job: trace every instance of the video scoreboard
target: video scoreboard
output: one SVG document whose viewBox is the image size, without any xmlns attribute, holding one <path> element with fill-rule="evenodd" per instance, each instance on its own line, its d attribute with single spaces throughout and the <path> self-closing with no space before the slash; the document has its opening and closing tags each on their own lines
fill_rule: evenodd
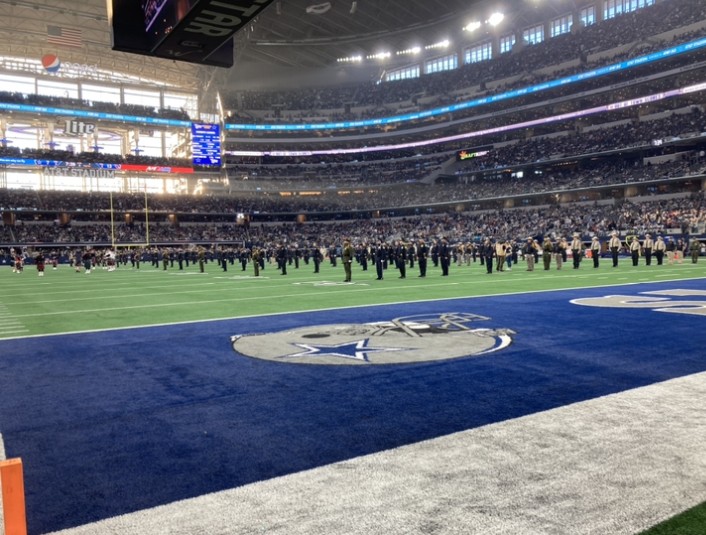
<svg viewBox="0 0 706 535">
<path fill-rule="evenodd" d="M 218 124 L 206 123 L 192 123 L 191 129 L 192 133 L 192 161 L 194 166 L 205 167 L 220 168 L 222 160 L 220 132 L 220 127 Z"/>
</svg>

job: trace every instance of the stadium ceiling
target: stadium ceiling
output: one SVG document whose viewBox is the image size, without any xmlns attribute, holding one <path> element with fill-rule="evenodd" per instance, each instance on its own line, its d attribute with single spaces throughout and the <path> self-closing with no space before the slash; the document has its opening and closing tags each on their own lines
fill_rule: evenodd
<svg viewBox="0 0 706 535">
<path fill-rule="evenodd" d="M 235 59 L 237 76 L 246 76 L 261 67 L 322 68 L 336 64 L 338 58 L 354 55 L 375 53 L 383 49 L 394 51 L 435 42 L 461 34 L 463 26 L 474 19 L 483 20 L 496 10 L 513 13 L 513 24 L 524 23 L 517 18 L 537 9 L 538 2 L 533 0 L 280 0 L 273 3 L 251 24 L 236 35 Z M 51 53 L 60 55 L 63 61 L 93 65 L 101 68 L 198 91 L 204 91 L 204 79 L 222 83 L 228 78 L 212 72 L 214 68 L 200 67 L 185 63 L 112 51 L 106 0 L 0 0 L 0 56 L 38 58 Z M 73 48 L 57 47 L 46 42 L 49 25 L 81 29 L 82 46 Z M 582 0 L 541 3 L 545 10 L 553 4 L 569 10 Z"/>
<path fill-rule="evenodd" d="M 481 0 L 329 0 L 279 0 L 269 7 L 252 26 L 239 34 L 236 41 L 236 58 L 244 63 L 259 62 L 296 67 L 324 67 L 336 63 L 337 59 L 353 55 L 374 53 L 382 49 L 404 50 L 424 42 L 434 42 L 449 37 L 448 32 L 454 30 L 459 33 L 466 22 L 461 22 L 473 7 L 488 3 Z"/>
</svg>

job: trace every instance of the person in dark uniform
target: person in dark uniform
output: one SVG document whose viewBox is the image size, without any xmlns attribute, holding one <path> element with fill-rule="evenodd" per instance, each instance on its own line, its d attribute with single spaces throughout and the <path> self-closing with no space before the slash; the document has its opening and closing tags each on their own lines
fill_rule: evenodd
<svg viewBox="0 0 706 535">
<path fill-rule="evenodd" d="M 41 250 L 37 253 L 37 254 L 35 258 L 35 262 L 38 273 L 38 276 L 42 277 L 44 276 L 45 264 L 45 258 Z"/>
<path fill-rule="evenodd" d="M 428 258 L 429 252 L 429 247 L 425 243 L 424 239 L 420 239 L 418 243 L 416 252 L 420 275 L 419 273 L 419 277 L 426 277 L 427 265 Z"/>
<path fill-rule="evenodd" d="M 414 268 L 416 253 L 414 244 L 411 240 L 407 245 L 407 246 L 406 256 L 409 263 L 410 270 Z"/>
<path fill-rule="evenodd" d="M 599 267 L 599 263 L 601 251 L 601 244 L 598 237 L 595 235 L 593 235 L 590 247 L 593 264 L 594 269 Z"/>
<path fill-rule="evenodd" d="M 280 244 L 278 248 L 276 253 L 276 257 L 277 263 L 282 275 L 287 275 L 287 249 L 284 244 Z"/>
<path fill-rule="evenodd" d="M 344 282 L 352 282 L 352 262 L 355 255 L 355 251 L 348 239 L 344 240 L 341 255 L 343 265 L 345 274 L 345 278 Z"/>
<path fill-rule="evenodd" d="M 359 262 L 363 271 L 368 271 L 368 264 L 371 258 L 370 255 L 370 248 L 367 243 L 363 243 L 360 248 L 360 257 Z"/>
<path fill-rule="evenodd" d="M 384 264 L 386 260 L 387 251 L 386 248 L 382 242 L 378 242 L 378 243 L 374 250 L 374 259 L 376 268 L 377 278 L 376 280 L 383 280 Z"/>
<path fill-rule="evenodd" d="M 405 279 L 406 277 L 407 248 L 403 241 L 397 241 L 395 248 L 395 264 L 400 274 L 399 278 Z"/>
<path fill-rule="evenodd" d="M 449 267 L 451 259 L 451 253 L 447 238 L 443 237 L 441 240 L 439 247 L 439 262 L 441 266 L 442 272 L 442 276 L 449 276 Z"/>
<path fill-rule="evenodd" d="M 432 261 L 432 263 L 434 267 L 438 267 L 439 261 L 439 245 L 437 241 L 438 240 L 433 240 L 430 249 L 430 254 Z"/>
<path fill-rule="evenodd" d="M 486 237 L 481 247 L 480 254 L 481 254 L 482 262 L 485 265 L 487 274 L 492 274 L 493 270 L 493 258 L 496 254 L 496 247 L 491 241 L 490 237 Z"/>
<path fill-rule="evenodd" d="M 315 243 L 311 251 L 311 255 L 312 261 L 314 265 L 314 273 L 320 273 L 320 265 L 323 260 L 323 256 L 319 247 Z"/>
</svg>

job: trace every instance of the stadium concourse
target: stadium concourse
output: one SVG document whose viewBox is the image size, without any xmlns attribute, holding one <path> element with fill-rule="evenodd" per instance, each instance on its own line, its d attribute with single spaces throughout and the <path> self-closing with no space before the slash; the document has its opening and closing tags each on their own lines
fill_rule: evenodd
<svg viewBox="0 0 706 535">
<path fill-rule="evenodd" d="M 223 69 L 115 51 L 104 0 L 0 2 L 0 205 L 0 458 L 22 458 L 29 535 L 431 534 L 626 535 L 643 532 L 692 508 L 703 518 L 706 505 L 704 398 L 706 394 L 706 7 L 704 0 L 520 0 L 502 5 L 492 0 L 275 1 L 235 35 L 235 68 Z M 686 520 L 687 534 L 704 534 L 703 524 Z M 177 3 L 147 2 L 146 14 Z"/>
</svg>

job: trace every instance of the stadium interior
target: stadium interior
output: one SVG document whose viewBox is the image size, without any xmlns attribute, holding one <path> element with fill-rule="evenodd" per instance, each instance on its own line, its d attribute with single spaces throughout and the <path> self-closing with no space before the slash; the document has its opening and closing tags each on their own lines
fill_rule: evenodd
<svg viewBox="0 0 706 535">
<path fill-rule="evenodd" d="M 268 264 L 313 259 L 319 249 L 327 262 L 342 255 L 346 239 L 374 265 L 375 246 L 409 242 L 411 258 L 420 240 L 449 242 L 460 267 L 463 254 L 477 256 L 486 238 L 508 243 L 508 255 L 523 258 L 525 241 L 578 237 L 586 250 L 597 236 L 607 265 L 611 235 L 621 236 L 621 262 L 629 262 L 631 237 L 661 236 L 688 261 L 691 242 L 701 240 L 696 256 L 706 256 L 706 2 L 702 0 L 273 0 L 233 36 L 233 67 L 225 68 L 113 50 L 110 1 L 0 0 L 0 278 L 7 277 L 17 261 L 31 267 L 40 253 L 46 261 L 80 267 L 85 250 L 100 258 L 109 251 L 122 270 L 141 262 L 172 268 L 177 261 L 239 263 L 250 268 L 262 253 Z M 37 534 L 72 528 L 110 516 L 102 511 L 65 518 L 55 510 L 29 523 Z M 149 10 L 187 9 L 210 0 L 151 0 L 141 2 L 149 30 Z M 107 510 L 116 515 L 191 497 L 187 492 Z M 466 533 L 457 520 L 402 533 Z M 650 518 L 602 533 L 626 533 L 664 520 Z M 125 533 L 116 525 L 87 529 L 86 534 Z M 244 521 L 240 529 L 218 533 L 265 533 Z M 268 533 L 325 533 L 314 530 L 276 530 Z M 478 528 L 474 533 L 531 533 Z M 364 528 L 329 533 L 382 533 Z M 693 342 L 703 349 L 703 328 Z M 0 461 L 4 430 L 0 411 Z M 0 295 L 0 316 L 7 304 Z"/>
</svg>

